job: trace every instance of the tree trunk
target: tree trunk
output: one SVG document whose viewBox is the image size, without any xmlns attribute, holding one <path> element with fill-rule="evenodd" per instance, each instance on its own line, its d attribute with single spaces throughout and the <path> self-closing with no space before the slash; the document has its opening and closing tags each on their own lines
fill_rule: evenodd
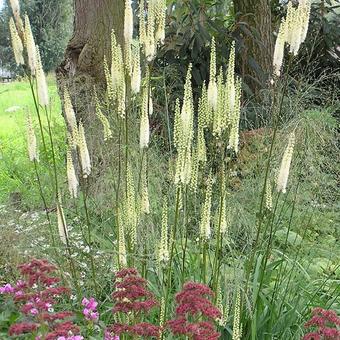
<svg viewBox="0 0 340 340">
<path fill-rule="evenodd" d="M 83 119 L 85 127 L 88 123 L 88 110 L 93 91 L 93 85 L 101 89 L 105 87 L 105 79 L 103 67 L 104 55 L 109 62 L 111 58 L 111 30 L 115 30 L 118 42 L 122 44 L 123 40 L 124 12 L 124 0 L 74 0 L 75 15 L 73 36 L 69 42 L 66 49 L 64 61 L 56 70 L 59 92 L 63 92 L 64 85 L 68 86 L 77 115 L 77 119 Z"/>
<path fill-rule="evenodd" d="M 243 79 L 250 89 L 255 95 L 259 95 L 259 91 L 268 80 L 272 72 L 273 41 L 272 32 L 272 28 L 271 7 L 270 0 L 234 0 L 234 8 L 240 22 L 246 23 L 248 29 L 247 31 L 243 30 L 242 35 L 244 43 L 243 50 L 241 52 L 241 67 Z M 251 31 L 251 36 L 249 33 Z"/>
<path fill-rule="evenodd" d="M 93 90 L 95 85 L 99 94 L 103 93 L 106 86 L 103 63 L 105 55 L 110 65 L 111 55 L 111 33 L 113 28 L 118 42 L 122 45 L 123 41 L 124 13 L 124 0 L 74 0 L 74 30 L 73 35 L 67 46 L 65 54 L 64 60 L 56 71 L 58 90 L 61 98 L 63 98 L 64 86 L 68 87 L 76 115 L 77 121 L 81 120 L 84 125 L 87 143 L 90 154 L 91 162 L 96 172 L 92 172 L 92 187 L 100 184 L 100 177 L 99 173 L 100 169 L 107 167 L 110 162 L 111 155 L 103 150 L 103 129 L 95 114 L 93 99 Z"/>
</svg>

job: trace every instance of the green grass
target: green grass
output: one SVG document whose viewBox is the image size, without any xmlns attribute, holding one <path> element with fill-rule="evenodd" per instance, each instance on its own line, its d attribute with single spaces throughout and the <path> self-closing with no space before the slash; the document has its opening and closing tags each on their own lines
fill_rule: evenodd
<svg viewBox="0 0 340 340">
<path fill-rule="evenodd" d="M 26 139 L 26 116 L 29 111 L 33 118 L 37 138 L 39 144 L 40 136 L 35 109 L 28 81 L 16 81 L 9 83 L 4 83 L 0 84 L 0 204 L 15 203 L 16 199 L 25 206 L 33 206 L 38 203 L 39 197 L 35 183 L 34 168 L 28 159 Z M 51 120 L 57 134 L 55 138 L 63 138 L 63 119 L 61 114 L 60 103 L 54 76 L 49 76 L 48 79 L 49 92 L 51 100 Z M 46 129 L 46 119 L 43 119 L 43 125 Z M 46 172 L 42 171 L 43 175 Z M 10 110 L 15 107 L 16 109 Z"/>
</svg>

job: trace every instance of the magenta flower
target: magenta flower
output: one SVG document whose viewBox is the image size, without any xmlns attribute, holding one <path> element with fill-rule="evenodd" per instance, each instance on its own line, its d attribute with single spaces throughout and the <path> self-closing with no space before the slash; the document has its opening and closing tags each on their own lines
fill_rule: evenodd
<svg viewBox="0 0 340 340">
<path fill-rule="evenodd" d="M 24 292 L 20 290 L 16 292 L 15 293 L 15 297 L 19 297 L 18 298 L 23 295 L 24 295 Z"/>
<path fill-rule="evenodd" d="M 82 305 L 86 308 L 83 309 L 83 315 L 84 315 L 86 320 L 91 321 L 97 321 L 99 318 L 99 314 L 96 308 L 98 304 L 94 298 L 92 297 L 89 299 L 88 300 L 85 296 L 82 301 Z"/>
<path fill-rule="evenodd" d="M 14 289 L 11 284 L 6 284 L 2 287 L 0 287 L 0 294 L 10 294 L 14 293 L 15 290 Z"/>
<path fill-rule="evenodd" d="M 39 313 L 38 309 L 34 308 L 31 308 L 30 313 L 33 315 L 38 315 Z"/>
<path fill-rule="evenodd" d="M 27 287 L 27 283 L 26 282 L 22 280 L 18 280 L 16 283 L 16 288 L 21 289 L 23 289 Z"/>
<path fill-rule="evenodd" d="M 91 321 L 95 321 L 98 320 L 99 317 L 99 313 L 97 311 L 93 311 L 90 309 L 86 308 L 83 310 L 83 314 L 87 320 Z"/>
<path fill-rule="evenodd" d="M 91 310 L 95 310 L 98 304 L 94 298 L 92 297 L 89 299 L 88 299 L 84 297 L 82 301 L 82 305 Z"/>
<path fill-rule="evenodd" d="M 104 335 L 104 340 L 120 340 L 119 336 L 111 334 L 112 333 L 108 330 L 105 330 Z"/>
</svg>

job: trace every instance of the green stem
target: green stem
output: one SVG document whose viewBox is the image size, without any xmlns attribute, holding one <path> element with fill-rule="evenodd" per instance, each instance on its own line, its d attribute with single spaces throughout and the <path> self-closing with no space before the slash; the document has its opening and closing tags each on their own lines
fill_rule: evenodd
<svg viewBox="0 0 340 340">
<path fill-rule="evenodd" d="M 203 278 L 203 283 L 206 284 L 207 280 L 207 240 L 202 240 L 203 254 L 203 268 L 202 272 Z"/>
<path fill-rule="evenodd" d="M 187 186 L 185 189 L 185 202 L 184 219 L 185 237 L 184 244 L 182 244 L 182 285 L 184 284 L 185 276 L 185 266 L 186 254 L 188 239 L 188 218 L 187 213 L 188 211 L 187 206 L 188 202 L 187 197 Z"/>
<path fill-rule="evenodd" d="M 218 271 L 220 259 L 220 251 L 221 235 L 221 231 L 222 211 L 223 211 L 222 207 L 223 201 L 223 197 L 224 193 L 221 192 L 220 200 L 220 204 L 219 219 L 216 238 L 216 244 L 214 260 L 213 271 L 213 276 L 212 274 L 213 280 L 213 288 L 215 292 L 217 292 L 218 280 Z M 217 298 L 217 293 L 216 296 Z"/>
<path fill-rule="evenodd" d="M 273 124 L 273 135 L 271 141 L 269 153 L 265 170 L 264 184 L 262 189 L 260 205 L 259 210 L 259 219 L 257 231 L 255 240 L 252 252 L 247 266 L 246 275 L 247 288 L 248 286 L 250 274 L 252 270 L 255 256 L 258 246 L 259 238 L 261 231 L 264 217 L 263 210 L 265 198 L 265 194 L 267 182 L 269 174 L 270 167 L 273 154 L 274 146 L 279 125 L 279 119 L 282 112 L 283 106 L 283 100 L 285 96 L 286 92 L 288 88 L 289 78 L 289 73 L 292 63 L 293 58 L 290 56 L 287 70 L 284 84 L 281 97 L 278 106 L 277 112 L 274 111 Z M 274 91 L 273 106 L 275 102 L 275 93 Z"/>
<path fill-rule="evenodd" d="M 57 170 L 54 145 L 52 134 L 52 131 L 49 117 L 48 116 L 47 108 L 45 105 L 45 112 L 47 120 L 48 128 L 48 133 L 50 141 L 51 147 L 52 156 L 52 160 L 54 175 L 55 189 L 56 197 L 57 199 L 59 195 L 58 191 L 58 181 Z"/>
<path fill-rule="evenodd" d="M 165 74 L 165 67 L 163 70 L 163 84 L 165 100 L 165 106 L 167 122 L 168 138 L 169 145 L 170 157 L 172 160 L 172 152 L 171 135 L 170 120 L 169 116 L 169 112 L 168 101 L 166 85 Z"/>
<path fill-rule="evenodd" d="M 50 234 L 51 236 L 52 244 L 55 254 L 55 255 L 57 259 L 56 245 L 53 230 L 51 220 L 48 209 L 47 203 L 44 195 L 40 178 L 38 171 L 37 165 L 37 161 L 35 159 L 34 161 L 34 166 L 37 180 L 40 194 L 44 207 L 45 212 L 49 227 Z"/>
<path fill-rule="evenodd" d="M 57 170 L 54 145 L 52 134 L 52 131 L 50 121 L 48 114 L 47 108 L 45 105 L 45 111 L 48 127 L 48 133 L 50 141 L 51 147 L 52 157 L 52 161 L 54 173 L 56 199 L 56 202 L 60 212 L 61 210 L 61 206 L 59 200 L 58 180 L 57 175 Z M 66 237 L 66 247 L 68 252 L 70 265 L 71 266 L 71 270 L 73 273 L 73 277 L 78 294 L 80 293 L 80 290 L 76 273 L 76 267 L 75 267 L 69 242 L 68 237 Z M 65 224 L 63 218 L 62 221 L 65 235 L 67 235 L 67 227 Z"/>
<path fill-rule="evenodd" d="M 271 303 L 273 303 L 278 287 L 278 285 L 281 281 L 282 270 L 283 266 L 283 262 L 281 262 L 279 270 L 279 272 L 276 278 L 273 292 L 271 300 Z M 288 240 L 289 234 L 291 227 L 293 216 L 295 208 L 295 205 L 294 205 L 291 212 L 289 222 L 287 231 L 285 241 L 283 248 L 284 249 L 286 249 L 288 244 Z M 298 188 L 298 186 L 297 184 L 294 201 L 296 200 Z M 285 272 L 287 266 L 287 262 L 285 268 L 283 272 Z M 282 256 L 283 257 L 284 253 Z"/>
<path fill-rule="evenodd" d="M 85 213 L 87 228 L 88 236 L 88 240 L 87 244 L 89 248 L 89 252 L 90 262 L 92 277 L 95 292 L 97 299 L 99 296 L 98 291 L 98 287 L 96 277 L 96 273 L 93 254 L 92 239 L 91 224 L 87 203 L 87 198 L 88 196 L 86 184 L 81 170 L 81 188 L 83 195 L 82 195 Z"/>
<path fill-rule="evenodd" d="M 172 268 L 174 252 L 175 244 L 176 240 L 177 228 L 179 212 L 179 205 L 180 191 L 180 187 L 178 186 L 176 194 L 176 203 L 175 214 L 174 225 L 172 235 L 172 241 L 170 249 L 169 264 L 167 274 L 167 283 L 165 299 L 165 301 L 164 320 L 166 320 L 167 315 L 169 298 L 171 287 L 171 280 Z"/>
<path fill-rule="evenodd" d="M 128 162 L 128 116 L 126 111 L 125 118 L 125 171 L 126 189 L 125 193 L 127 198 L 128 193 L 127 182 Z"/>
<path fill-rule="evenodd" d="M 48 156 L 47 149 L 45 139 L 40 112 L 38 103 L 34 90 L 32 81 L 31 76 L 28 76 L 29 83 L 33 100 L 37 115 L 38 119 L 40 132 L 43 144 L 44 151 L 46 159 L 47 159 L 47 154 Z"/>
</svg>

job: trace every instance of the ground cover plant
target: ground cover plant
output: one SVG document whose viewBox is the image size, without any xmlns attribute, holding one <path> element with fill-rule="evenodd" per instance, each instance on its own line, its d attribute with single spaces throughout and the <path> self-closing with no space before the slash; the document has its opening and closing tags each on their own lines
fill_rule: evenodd
<svg viewBox="0 0 340 340">
<path fill-rule="evenodd" d="M 227 64 L 218 65 L 214 37 L 210 46 L 209 76 L 196 95 L 192 88 L 192 64 L 186 65 L 186 76 L 183 93 L 173 102 L 164 101 L 164 133 L 158 133 L 153 123 L 153 108 L 161 103 L 154 85 L 161 83 L 153 74 L 153 61 L 164 40 L 165 3 L 161 1 L 140 2 L 138 9 L 139 30 L 136 36 L 133 24 L 136 14 L 129 1 L 125 5 L 124 46 L 119 45 L 114 30 L 111 36 L 111 57 L 103 60 L 107 90 L 93 88 L 90 94 L 94 119 L 90 124 L 77 116 L 70 88 L 62 87 L 60 102 L 53 78 L 46 78 L 27 16 L 21 15 L 18 1 L 12 1 L 13 17 L 9 23 L 15 60 L 25 75 L 24 80 L 1 86 L 1 120 L 7 124 L 2 128 L 1 197 L 2 233 L 5 246 L 1 246 L 0 337 L 6 339 L 170 339 L 339 339 L 339 278 L 338 213 L 336 121 L 332 113 L 340 107 L 336 96 L 323 108 L 310 98 L 321 91 L 316 80 L 308 83 L 294 74 L 299 50 L 307 36 L 311 2 L 289 3 L 287 12 L 278 29 L 273 60 L 273 74 L 265 91 L 270 99 L 261 109 L 262 128 L 252 130 L 240 130 L 246 121 L 248 107 L 243 98 L 242 81 L 235 72 L 235 43 L 231 43 Z M 101 155 L 110 155 L 104 166 Z M 168 97 L 165 81 L 162 96 Z M 95 128 L 101 133 L 92 135 Z"/>
</svg>

